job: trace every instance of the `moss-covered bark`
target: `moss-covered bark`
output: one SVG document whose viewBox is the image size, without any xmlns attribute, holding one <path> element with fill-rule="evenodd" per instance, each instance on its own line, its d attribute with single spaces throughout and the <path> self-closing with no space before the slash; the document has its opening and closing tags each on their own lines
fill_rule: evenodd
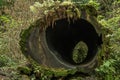
<svg viewBox="0 0 120 80">
<path fill-rule="evenodd" d="M 47 68 L 49 67 L 48 64 L 52 64 L 47 62 L 48 61 L 46 57 L 44 54 L 43 50 L 40 50 L 37 52 L 41 51 L 41 53 L 36 53 L 30 50 L 30 46 L 31 47 L 29 44 L 31 43 L 29 39 L 31 39 L 30 37 L 34 32 L 35 28 L 39 29 L 37 33 L 35 34 L 39 34 L 34 37 L 37 37 L 33 40 L 38 39 L 39 35 L 40 33 L 41 35 L 41 32 L 46 30 L 51 24 L 54 29 L 54 27 L 55 21 L 67 18 L 69 23 L 71 23 L 70 21 L 72 18 L 73 22 L 78 19 L 83 19 L 87 21 L 92 24 L 96 31 L 99 37 L 100 36 L 102 35 L 102 31 L 101 27 L 102 27 L 98 22 L 96 18 L 97 16 L 97 12 L 94 7 L 93 7 L 89 5 L 81 5 L 75 4 L 71 2 L 65 2 L 61 3 L 58 3 L 57 5 L 55 4 L 49 7 L 49 8 L 45 14 L 40 14 L 41 16 L 39 20 L 38 20 L 27 29 L 22 31 L 20 36 L 21 38 L 20 43 L 21 49 L 23 53 L 23 55 L 24 53 L 31 62 L 33 62 L 34 61 L 30 60 L 32 58 L 37 60 L 37 58 L 39 58 L 37 62 L 41 60 L 40 64 L 43 66 L 47 66 L 46 67 L 36 66 L 34 66 L 34 70 L 32 71 L 36 71 L 34 73 L 38 75 L 42 75 L 42 74 L 44 75 L 53 76 L 53 75 L 57 77 L 60 76 L 65 76 L 69 74 L 73 74 L 77 71 L 86 72 L 88 69 L 88 72 L 91 68 L 92 69 L 95 64 L 96 63 L 92 63 L 91 66 L 77 69 L 78 68 L 74 69 L 68 70 L 60 68 L 61 69 L 57 68 L 59 69 L 51 68 Z M 42 47 L 40 42 L 38 41 L 40 40 L 36 40 L 36 43 L 40 45 L 39 47 Z M 26 67 L 25 70 L 22 70 L 26 73 Z M 43 54 L 39 57 L 38 55 Z M 31 55 L 35 55 L 34 57 Z M 28 68 L 27 68 L 27 70 L 30 70 Z M 95 58 L 93 61 L 96 60 Z M 45 57 L 43 57 L 41 56 L 45 56 Z M 46 59 L 44 60 L 43 60 L 44 58 Z M 44 48 L 39 48 L 42 49 Z M 43 58 L 43 59 L 39 59 L 42 58 Z M 87 50 L 86 48 L 85 50 Z M 84 66 L 86 66 L 85 64 Z M 23 67 L 22 69 L 24 69 Z M 27 71 L 28 72 L 30 71 Z"/>
</svg>

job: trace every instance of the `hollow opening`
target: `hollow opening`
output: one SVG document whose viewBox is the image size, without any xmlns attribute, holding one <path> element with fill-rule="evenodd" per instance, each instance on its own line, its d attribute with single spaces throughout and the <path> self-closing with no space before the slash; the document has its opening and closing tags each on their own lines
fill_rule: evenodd
<svg viewBox="0 0 120 80">
<path fill-rule="evenodd" d="M 87 21 L 83 19 L 78 19 L 73 22 L 72 18 L 69 23 L 67 19 L 63 19 L 55 21 L 54 27 L 50 26 L 46 29 L 46 42 L 49 49 L 51 50 L 52 54 L 56 55 L 57 56 L 61 56 L 60 58 L 65 62 L 72 64 L 73 65 L 78 63 L 75 63 L 72 57 L 73 51 L 73 50 L 77 44 L 81 41 L 85 42 L 87 44 L 88 50 L 87 55 L 84 61 L 80 63 L 79 64 L 79 65 L 85 63 L 86 63 L 94 58 L 97 52 L 97 48 L 100 44 L 98 43 L 101 41 L 98 41 L 103 39 L 99 39 L 99 37 L 96 31 L 92 25 Z"/>
</svg>

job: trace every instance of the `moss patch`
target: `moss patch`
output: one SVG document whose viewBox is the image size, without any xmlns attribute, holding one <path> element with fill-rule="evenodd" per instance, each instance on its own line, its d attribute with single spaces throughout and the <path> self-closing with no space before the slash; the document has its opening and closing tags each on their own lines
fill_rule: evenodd
<svg viewBox="0 0 120 80">
<path fill-rule="evenodd" d="M 87 56 L 88 52 L 88 48 L 86 44 L 82 41 L 78 42 L 78 43 L 75 47 L 73 51 L 73 59 L 75 63 L 80 63 L 84 61 Z"/>
</svg>

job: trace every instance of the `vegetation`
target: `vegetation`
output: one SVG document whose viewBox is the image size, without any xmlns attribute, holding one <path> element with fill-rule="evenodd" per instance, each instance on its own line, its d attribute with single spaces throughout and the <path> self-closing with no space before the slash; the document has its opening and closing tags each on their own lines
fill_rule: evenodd
<svg viewBox="0 0 120 80">
<path fill-rule="evenodd" d="M 120 66 L 119 61 L 120 63 L 120 54 L 119 56 L 120 50 L 120 45 L 119 47 L 120 40 L 119 42 L 120 36 L 119 38 L 120 30 L 119 32 L 120 28 L 118 27 L 120 27 L 119 23 L 120 19 L 120 14 L 119 16 L 120 12 L 119 10 L 120 4 L 119 6 L 120 1 L 119 0 L 115 0 L 115 1 L 111 3 L 111 10 L 107 10 L 106 13 L 103 14 L 102 12 L 103 15 L 99 15 L 98 19 L 102 25 L 104 25 L 105 28 L 109 29 L 109 31 L 105 37 L 106 37 L 106 40 L 109 40 L 107 44 L 106 43 L 107 48 L 106 53 L 104 56 L 103 64 L 98 68 L 95 70 L 97 71 L 99 75 L 104 76 L 102 77 L 108 80 L 118 80 L 120 78 L 120 74 L 119 76 L 120 72 L 118 66 Z"/>
<path fill-rule="evenodd" d="M 76 72 L 72 71 L 68 71 L 61 72 L 54 70 L 44 69 L 41 67 L 34 65 L 28 65 L 29 63 L 22 53 L 21 52 L 19 44 L 20 38 L 19 36 L 22 29 L 26 29 L 32 23 L 42 16 L 43 15 L 39 15 L 39 11 L 35 8 L 39 8 L 43 14 L 48 14 L 49 11 L 45 11 L 49 8 L 52 9 L 53 5 L 54 7 L 55 5 L 53 0 L 45 1 L 41 0 L 37 0 L 39 2 L 35 2 L 36 0 L 8 0 L 10 1 L 4 0 L 0 0 L 0 79 L 4 78 L 15 80 L 28 80 L 34 80 L 39 77 L 40 79 L 44 80 L 53 78 L 56 79 L 60 79 L 64 80 L 70 76 L 70 80 L 88 80 L 92 79 L 101 80 L 119 80 L 120 78 L 120 67 L 119 69 L 120 63 L 120 0 L 70 0 L 78 4 L 89 4 L 95 7 L 98 13 L 98 21 L 103 25 L 104 35 L 105 33 L 104 45 L 102 45 L 104 49 L 104 52 L 100 53 L 99 58 L 100 56 L 99 64 L 97 68 L 96 68 L 94 72 L 87 74 L 79 74 L 81 75 L 74 74 Z M 73 15 L 69 14 L 72 13 L 68 11 L 68 16 L 70 17 L 75 15 Z M 68 75 L 65 73 L 71 73 L 71 75 Z M 61 0 L 55 4 L 59 4 Z M 54 74 L 53 76 L 53 72 L 57 75 L 55 76 Z M 50 5 L 45 5 L 48 3 Z M 64 3 L 64 4 L 68 4 L 68 3 Z M 69 4 L 73 4 L 71 3 L 69 3 Z M 42 8 L 44 7 L 45 9 Z M 79 14 L 78 17 L 80 16 Z M 74 75 L 72 76 L 73 73 Z"/>
<path fill-rule="evenodd" d="M 73 50 L 73 59 L 75 63 L 80 63 L 84 61 L 87 56 L 88 50 L 88 48 L 86 44 L 82 41 L 78 42 Z"/>
</svg>

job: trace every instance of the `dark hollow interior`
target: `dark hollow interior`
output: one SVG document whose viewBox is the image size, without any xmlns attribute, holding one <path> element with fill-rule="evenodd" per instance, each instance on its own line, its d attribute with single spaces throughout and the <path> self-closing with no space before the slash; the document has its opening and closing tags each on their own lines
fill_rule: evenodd
<svg viewBox="0 0 120 80">
<path fill-rule="evenodd" d="M 61 59 L 66 62 L 72 64 L 77 64 L 73 61 L 72 57 L 72 53 L 74 48 L 79 41 L 83 41 L 87 44 L 88 48 L 88 51 L 86 59 L 81 63 L 79 64 L 85 63 L 93 59 L 95 56 L 97 52 L 97 48 L 100 44 L 98 43 L 102 41 L 99 41 L 103 39 L 99 39 L 99 37 L 96 31 L 92 25 L 87 21 L 83 19 L 78 19 L 73 22 L 73 20 L 69 20 L 71 21 L 69 23 L 67 19 L 63 19 L 55 21 L 54 27 L 50 26 L 46 29 L 46 40 L 48 48 L 57 56 L 61 56 Z"/>
</svg>

